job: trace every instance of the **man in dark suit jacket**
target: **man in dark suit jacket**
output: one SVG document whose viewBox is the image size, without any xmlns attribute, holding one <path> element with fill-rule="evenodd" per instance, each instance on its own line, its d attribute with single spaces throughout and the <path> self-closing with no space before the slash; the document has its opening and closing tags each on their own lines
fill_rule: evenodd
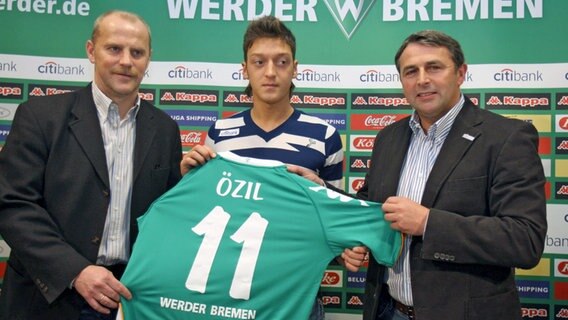
<svg viewBox="0 0 568 320">
<path fill-rule="evenodd" d="M 361 198 L 382 202 L 386 220 L 390 221 L 392 227 L 406 233 L 405 247 L 397 264 L 391 270 L 370 259 L 365 294 L 364 320 L 403 319 L 436 320 L 440 319 L 503 320 L 521 318 L 520 303 L 514 280 L 514 267 L 531 268 L 537 264 L 543 252 L 547 227 L 544 189 L 545 179 L 540 158 L 537 153 L 538 135 L 532 124 L 507 118 L 478 108 L 459 91 L 467 70 L 459 43 L 445 34 L 434 31 L 424 31 L 411 35 L 404 41 L 395 58 L 405 96 L 414 109 L 413 115 L 387 127 L 376 135 L 370 169 L 358 194 Z"/>
<path fill-rule="evenodd" d="M 94 82 L 83 89 L 67 94 L 31 99 L 18 107 L 8 139 L 0 154 L 0 232 L 10 247 L 11 251 L 0 297 L 0 319 L 78 319 L 92 314 L 111 317 L 110 311 L 117 308 L 120 295 L 130 298 L 130 292 L 118 280 L 138 231 L 136 219 L 145 212 L 151 203 L 180 180 L 181 147 L 179 129 L 172 119 L 152 105 L 138 98 L 138 89 L 149 63 L 151 49 L 149 28 L 141 18 L 131 13 L 113 11 L 100 16 L 95 23 L 92 39 L 87 42 L 87 51 L 90 61 L 95 64 Z M 117 212 L 108 208 L 120 197 L 127 205 L 117 206 Z M 113 236 L 110 228 L 120 220 L 124 223 Z M 122 246 L 117 252 L 110 249 L 119 240 Z M 123 179 L 130 182 L 123 186 L 115 182 Z"/>
</svg>

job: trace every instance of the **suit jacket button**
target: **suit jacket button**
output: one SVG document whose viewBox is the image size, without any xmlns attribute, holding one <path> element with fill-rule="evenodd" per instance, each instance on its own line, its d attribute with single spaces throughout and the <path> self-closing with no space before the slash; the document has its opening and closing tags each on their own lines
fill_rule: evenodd
<svg viewBox="0 0 568 320">
<path fill-rule="evenodd" d="M 103 195 L 106 197 L 108 197 L 110 194 L 109 190 L 105 190 L 107 189 L 103 190 Z"/>
<path fill-rule="evenodd" d="M 440 254 L 439 253 L 435 253 L 434 256 L 435 259 L 440 259 Z"/>
<path fill-rule="evenodd" d="M 95 245 L 99 245 L 101 241 L 101 239 L 97 236 L 95 236 L 95 237 L 91 239 L 91 243 Z"/>
</svg>

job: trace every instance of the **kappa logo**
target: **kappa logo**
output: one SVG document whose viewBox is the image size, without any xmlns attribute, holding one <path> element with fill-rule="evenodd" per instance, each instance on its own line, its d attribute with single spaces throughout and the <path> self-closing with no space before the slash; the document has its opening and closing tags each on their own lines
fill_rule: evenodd
<svg viewBox="0 0 568 320">
<path fill-rule="evenodd" d="M 325 3 L 342 31 L 349 40 L 376 0 L 324 0 Z"/>
</svg>

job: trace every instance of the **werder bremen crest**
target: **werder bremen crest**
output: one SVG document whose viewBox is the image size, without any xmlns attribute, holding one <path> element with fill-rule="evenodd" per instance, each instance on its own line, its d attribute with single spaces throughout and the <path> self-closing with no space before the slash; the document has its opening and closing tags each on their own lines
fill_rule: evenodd
<svg viewBox="0 0 568 320">
<path fill-rule="evenodd" d="M 340 28 L 348 39 L 350 38 L 376 0 L 323 0 L 329 9 Z"/>
</svg>

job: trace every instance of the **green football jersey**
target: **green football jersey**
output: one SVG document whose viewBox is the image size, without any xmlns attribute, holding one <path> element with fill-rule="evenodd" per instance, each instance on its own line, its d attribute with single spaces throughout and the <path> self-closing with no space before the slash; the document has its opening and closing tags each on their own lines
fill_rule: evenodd
<svg viewBox="0 0 568 320">
<path fill-rule="evenodd" d="M 178 184 L 154 202 L 146 213 L 138 219 L 139 233 L 129 262 L 121 281 L 134 294 L 131 301 L 122 300 L 120 317 L 128 320 L 155 319 L 307 319 L 324 272 L 329 262 L 346 248 L 362 245 L 368 246 L 379 263 L 392 266 L 399 254 L 401 243 L 401 234 L 391 228 L 384 219 L 380 204 L 356 199 L 340 194 L 287 171 L 285 165 L 279 162 L 240 157 L 229 153 L 219 153 L 217 157 L 186 175 Z"/>
</svg>

